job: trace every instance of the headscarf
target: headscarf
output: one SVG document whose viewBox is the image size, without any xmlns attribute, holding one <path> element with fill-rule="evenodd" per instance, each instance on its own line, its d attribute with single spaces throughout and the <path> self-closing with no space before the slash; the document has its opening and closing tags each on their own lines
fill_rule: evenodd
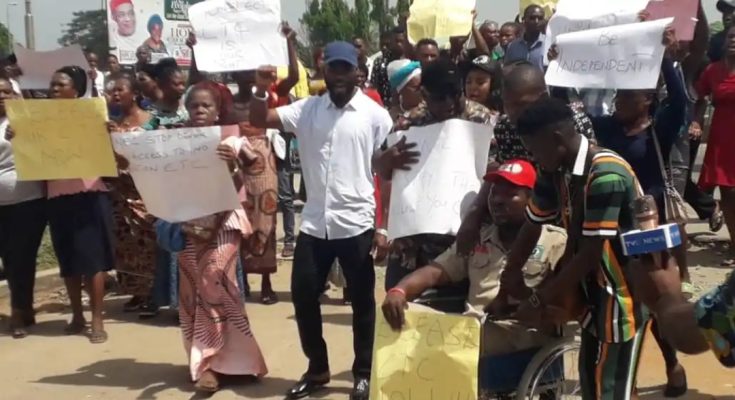
<svg viewBox="0 0 735 400">
<path fill-rule="evenodd" d="M 163 21 L 159 14 L 153 14 L 149 19 L 147 25 L 147 29 L 150 34 L 153 30 L 153 26 L 158 25 L 162 26 L 163 28 Z"/>
<path fill-rule="evenodd" d="M 205 80 L 194 85 L 192 89 L 195 90 L 207 90 L 213 95 L 214 99 L 217 104 L 219 112 L 219 121 L 221 122 L 225 120 L 231 111 L 234 102 L 234 98 L 231 92 L 227 86 L 221 83 Z"/>
<path fill-rule="evenodd" d="M 120 5 L 127 4 L 133 5 L 131 0 L 110 0 L 110 2 L 109 6 L 110 10 L 116 10 Z"/>
<path fill-rule="evenodd" d="M 86 71 L 82 68 L 78 66 L 66 66 L 57 70 L 56 73 L 62 73 L 67 75 L 71 78 L 74 87 L 77 92 L 77 97 L 84 97 L 87 91 L 87 87 L 88 77 Z"/>
<path fill-rule="evenodd" d="M 390 85 L 396 92 L 400 92 L 412 79 L 421 75 L 420 62 L 412 62 L 408 60 L 397 60 L 390 63 L 387 68 Z"/>
</svg>

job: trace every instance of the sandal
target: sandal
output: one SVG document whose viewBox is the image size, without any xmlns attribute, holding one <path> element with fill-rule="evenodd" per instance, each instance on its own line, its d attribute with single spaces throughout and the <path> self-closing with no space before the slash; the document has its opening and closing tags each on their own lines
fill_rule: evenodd
<svg viewBox="0 0 735 400">
<path fill-rule="evenodd" d="M 195 389 L 200 392 L 213 393 L 219 391 L 219 381 L 217 378 L 216 374 L 210 371 L 205 371 L 200 378 L 195 384 Z"/>
<path fill-rule="evenodd" d="M 723 227 L 724 223 L 724 216 L 722 211 L 718 202 L 714 211 L 712 215 L 709 219 L 709 228 L 711 232 L 717 232 Z"/>
<path fill-rule="evenodd" d="M 107 335 L 106 331 L 102 330 L 103 331 L 93 331 L 90 333 L 89 340 L 91 344 L 101 344 L 107 342 L 108 338 L 108 333 Z"/>
<path fill-rule="evenodd" d="M 275 292 L 271 292 L 269 293 L 265 293 L 261 294 L 261 298 L 260 300 L 263 305 L 273 305 L 278 303 L 279 301 L 278 297 Z"/>
<path fill-rule="evenodd" d="M 145 303 L 145 302 L 142 297 L 138 296 L 133 296 L 130 300 L 123 305 L 123 311 L 127 313 L 128 312 L 134 312 L 139 310 Z"/>
<path fill-rule="evenodd" d="M 12 315 L 9 328 L 11 337 L 15 339 L 19 339 L 24 338 L 28 336 L 28 331 L 26 330 L 27 324 L 23 320 L 23 316 Z"/>
<path fill-rule="evenodd" d="M 681 289 L 682 293 L 685 298 L 685 299 L 689 300 L 693 298 L 696 289 L 694 285 L 692 283 L 683 281 L 681 284 Z"/>
<path fill-rule="evenodd" d="M 64 329 L 64 333 L 68 335 L 76 335 L 80 334 L 84 332 L 86 328 L 86 321 L 84 320 L 80 321 L 76 321 L 72 320 Z"/>
<path fill-rule="evenodd" d="M 143 320 L 155 318 L 159 312 L 159 307 L 153 302 L 151 301 L 141 305 L 139 309 L 140 311 L 138 317 Z"/>
</svg>

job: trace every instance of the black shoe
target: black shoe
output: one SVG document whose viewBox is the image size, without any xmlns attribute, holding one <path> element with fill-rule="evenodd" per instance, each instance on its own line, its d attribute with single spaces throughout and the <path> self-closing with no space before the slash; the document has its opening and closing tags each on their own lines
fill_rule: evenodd
<svg viewBox="0 0 735 400">
<path fill-rule="evenodd" d="M 295 251 L 295 247 L 294 244 L 290 243 L 285 243 L 281 254 L 281 258 L 285 260 L 289 260 L 293 259 Z"/>
<path fill-rule="evenodd" d="M 369 379 L 365 378 L 357 378 L 354 384 L 354 387 L 350 396 L 350 400 L 368 400 L 370 396 Z"/>
<path fill-rule="evenodd" d="M 316 379 L 309 376 L 305 375 L 293 386 L 288 391 L 286 395 L 286 400 L 290 400 L 301 399 L 309 396 L 315 392 L 323 388 L 330 380 L 327 373 L 326 378 Z"/>
</svg>

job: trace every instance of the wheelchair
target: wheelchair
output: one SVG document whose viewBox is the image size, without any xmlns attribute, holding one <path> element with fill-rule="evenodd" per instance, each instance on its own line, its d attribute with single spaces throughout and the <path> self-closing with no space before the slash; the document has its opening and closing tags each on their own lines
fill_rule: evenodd
<svg viewBox="0 0 735 400">
<path fill-rule="evenodd" d="M 582 399 L 579 382 L 578 363 L 580 347 L 577 333 L 579 327 L 575 324 L 571 324 L 563 328 L 565 333 L 545 346 L 502 355 L 481 358 L 479 362 L 479 400 L 485 400 L 561 400 Z M 447 313 L 464 313 L 466 295 L 462 295 L 463 286 L 451 288 L 429 289 L 413 302 Z"/>
</svg>

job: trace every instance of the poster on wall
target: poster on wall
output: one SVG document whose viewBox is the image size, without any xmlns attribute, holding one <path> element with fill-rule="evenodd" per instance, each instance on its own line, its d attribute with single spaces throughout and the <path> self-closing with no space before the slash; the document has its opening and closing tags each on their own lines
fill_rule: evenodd
<svg viewBox="0 0 735 400">
<path fill-rule="evenodd" d="M 188 7 L 204 0 L 108 0 L 108 24 L 111 53 L 117 55 L 121 64 L 133 64 L 137 62 L 136 53 L 139 48 L 144 49 L 150 54 L 150 62 L 154 63 L 163 58 L 174 57 L 180 65 L 189 66 L 191 57 L 191 50 L 185 45 L 191 25 L 188 21 Z"/>
</svg>

